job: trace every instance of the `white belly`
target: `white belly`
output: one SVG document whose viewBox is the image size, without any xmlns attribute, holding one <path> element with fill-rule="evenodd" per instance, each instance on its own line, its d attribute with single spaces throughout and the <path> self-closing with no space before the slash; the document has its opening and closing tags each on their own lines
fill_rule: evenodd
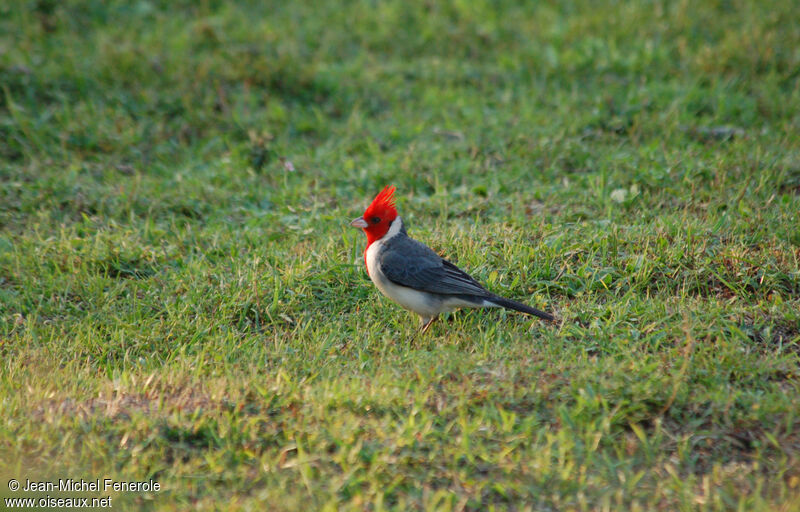
<svg viewBox="0 0 800 512">
<path fill-rule="evenodd" d="M 451 311 L 461 307 L 497 307 L 497 305 L 485 300 L 480 303 L 464 300 L 455 296 L 442 295 L 421 291 L 394 283 L 388 279 L 381 268 L 378 256 L 385 241 L 395 236 L 401 231 L 402 221 L 398 216 L 392 223 L 385 237 L 372 243 L 366 251 L 365 258 L 369 276 L 378 289 L 387 297 L 399 304 L 404 308 L 416 313 L 425 319 L 434 317 L 443 312 Z"/>
<path fill-rule="evenodd" d="M 380 239 L 369 246 L 365 258 L 370 278 L 383 295 L 389 298 L 403 307 L 423 317 L 430 318 L 444 312 L 452 311 L 459 308 L 496 307 L 493 303 L 487 301 L 477 304 L 473 302 L 462 300 L 456 297 L 449 297 L 417 290 L 397 284 L 389 280 L 381 269 L 378 257 L 383 243 Z"/>
<path fill-rule="evenodd" d="M 393 283 L 386 277 L 381 268 L 377 256 L 382 246 L 382 241 L 379 240 L 370 245 L 366 253 L 366 263 L 370 278 L 382 294 L 399 304 L 404 308 L 425 317 L 435 316 L 448 308 L 443 308 L 442 301 L 431 294 Z"/>
</svg>

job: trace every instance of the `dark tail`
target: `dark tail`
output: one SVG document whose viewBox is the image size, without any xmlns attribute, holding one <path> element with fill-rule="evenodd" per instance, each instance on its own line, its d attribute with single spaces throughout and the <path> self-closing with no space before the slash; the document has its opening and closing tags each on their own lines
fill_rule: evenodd
<svg viewBox="0 0 800 512">
<path fill-rule="evenodd" d="M 493 303 L 508 309 L 519 311 L 528 314 L 533 315 L 546 320 L 552 321 L 556 318 L 552 314 L 541 311 L 519 302 L 498 296 L 491 296 L 493 297 L 486 299 Z"/>
</svg>

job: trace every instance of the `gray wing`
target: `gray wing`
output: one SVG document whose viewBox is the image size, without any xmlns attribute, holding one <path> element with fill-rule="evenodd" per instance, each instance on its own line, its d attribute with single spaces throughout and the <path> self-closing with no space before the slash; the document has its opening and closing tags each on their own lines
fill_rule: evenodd
<svg viewBox="0 0 800 512">
<path fill-rule="evenodd" d="M 382 271 L 390 281 L 403 286 L 434 293 L 449 295 L 469 295 L 486 296 L 490 295 L 481 285 L 470 276 L 451 263 L 443 259 L 427 246 L 406 236 L 398 235 L 389 240 L 384 246 L 379 256 Z"/>
</svg>

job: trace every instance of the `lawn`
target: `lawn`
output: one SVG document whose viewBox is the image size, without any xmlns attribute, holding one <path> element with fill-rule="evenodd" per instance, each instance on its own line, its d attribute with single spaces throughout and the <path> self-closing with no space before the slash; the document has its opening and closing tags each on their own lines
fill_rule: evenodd
<svg viewBox="0 0 800 512">
<path fill-rule="evenodd" d="M 0 6 L 0 498 L 112 497 L 114 509 L 387 510 L 689 510 L 800 511 L 800 23 L 800 3 L 793 1 L 377 1 L 371 0 L 298 2 L 23 0 Z M 499 310 L 455 312 L 412 341 L 418 319 L 382 297 L 367 278 L 362 257 L 366 237 L 348 225 L 386 184 L 393 184 L 409 233 L 467 270 L 492 291 L 557 314 L 556 324 Z M 13 492 L 10 480 L 158 481 L 159 491 Z"/>
</svg>

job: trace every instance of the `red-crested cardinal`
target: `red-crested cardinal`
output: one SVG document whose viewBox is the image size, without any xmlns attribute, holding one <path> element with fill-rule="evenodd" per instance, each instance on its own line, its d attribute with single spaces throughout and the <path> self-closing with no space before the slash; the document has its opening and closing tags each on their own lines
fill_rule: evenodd
<svg viewBox="0 0 800 512">
<path fill-rule="evenodd" d="M 533 315 L 548 320 L 554 320 L 553 315 L 489 292 L 469 275 L 437 254 L 431 248 L 408 236 L 403 222 L 396 209 L 393 195 L 396 187 L 386 186 L 375 198 L 361 217 L 354 219 L 350 224 L 354 227 L 364 229 L 368 242 L 364 255 L 368 275 L 379 290 L 387 297 L 420 316 L 422 321 L 421 332 L 425 332 L 440 313 L 451 311 L 458 308 L 502 307 Z"/>
</svg>

